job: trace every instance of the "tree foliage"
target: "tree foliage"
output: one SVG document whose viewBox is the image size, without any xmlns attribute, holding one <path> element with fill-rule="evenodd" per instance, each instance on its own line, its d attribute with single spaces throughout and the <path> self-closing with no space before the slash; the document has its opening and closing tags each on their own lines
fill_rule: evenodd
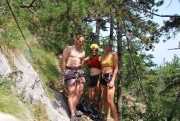
<svg viewBox="0 0 180 121">
<path fill-rule="evenodd" d="M 54 0 L 15 0 L 17 1 L 8 0 L 13 10 L 23 32 L 24 34 L 27 29 L 37 40 L 38 46 L 35 50 L 40 53 L 38 49 L 45 49 L 48 54 L 52 52 L 57 55 L 61 54 L 65 46 L 73 44 L 75 36 L 82 34 L 87 40 L 83 48 L 88 56 L 89 52 L 89 45 L 94 42 L 101 44 L 101 40 L 104 36 L 108 36 L 114 41 L 114 49 L 118 54 L 120 62 L 119 63 L 119 70 L 118 89 L 123 88 L 125 93 L 129 94 L 137 98 L 137 100 L 147 105 L 147 114 L 142 118 L 150 120 L 158 119 L 161 120 L 168 117 L 175 104 L 176 106 L 175 100 L 178 94 L 179 86 L 179 59 L 176 55 L 171 63 L 166 62 L 161 67 L 157 67 L 152 61 L 153 55 L 147 55 L 142 51 L 153 49 L 153 44 L 158 43 L 161 36 L 167 35 L 170 31 L 176 34 L 179 32 L 179 18 L 177 16 L 171 16 L 170 20 L 165 22 L 165 24 L 160 30 L 160 26 L 152 20 L 158 10 L 154 8 L 157 8 L 163 4 L 163 0 L 156 1 L 154 0 L 97 0 L 60 0 L 62 1 Z M 17 31 L 19 31 L 15 26 L 14 19 L 9 9 L 6 1 L 2 0 L 0 3 L 0 15 L 2 16 L 0 19 L 0 27 L 4 29 L 5 31 L 2 36 L 4 41 L 0 40 L 0 42 L 10 46 L 15 39 L 17 43 L 22 39 Z M 54 80 L 58 76 L 58 72 L 55 68 L 52 60 L 48 60 L 48 56 L 44 56 L 44 58 L 39 58 L 38 63 L 43 67 L 42 72 L 47 75 L 48 69 L 54 77 L 47 77 L 51 80 Z M 104 35 L 103 31 L 109 31 L 109 35 Z M 118 91 L 117 97 L 121 97 L 121 91 Z M 33 48 L 34 46 L 30 41 L 26 42 L 32 44 L 30 47 Z M 52 86 L 53 81 L 46 83 Z M 174 114 L 176 120 L 178 112 Z M 50 63 L 49 66 L 43 63 Z M 14 26 L 11 28 L 11 23 Z M 138 117 L 141 117 L 137 112 Z M 131 120 L 137 120 L 131 118 Z M 172 37 L 168 35 L 169 38 Z M 118 99 L 116 103 L 118 103 Z"/>
</svg>

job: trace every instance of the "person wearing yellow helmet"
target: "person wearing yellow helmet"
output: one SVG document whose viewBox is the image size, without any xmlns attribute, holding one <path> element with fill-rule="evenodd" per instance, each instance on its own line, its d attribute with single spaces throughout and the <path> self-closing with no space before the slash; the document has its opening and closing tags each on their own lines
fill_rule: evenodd
<svg viewBox="0 0 180 121">
<path fill-rule="evenodd" d="M 100 111 L 101 109 L 101 91 L 100 84 L 98 80 L 99 80 L 99 78 L 101 71 L 101 65 L 100 60 L 101 56 L 98 55 L 99 46 L 97 44 L 93 44 L 90 46 L 91 56 L 92 57 L 89 57 L 85 58 L 85 63 L 86 61 L 90 70 L 90 75 L 89 73 L 90 77 L 88 83 L 88 98 L 91 103 L 92 101 L 92 104 L 96 106 Z M 98 99 L 96 101 L 95 98 L 95 94 L 97 94 Z"/>
<path fill-rule="evenodd" d="M 92 44 L 90 47 L 91 51 L 92 49 L 99 50 L 99 46 L 96 44 Z"/>
</svg>

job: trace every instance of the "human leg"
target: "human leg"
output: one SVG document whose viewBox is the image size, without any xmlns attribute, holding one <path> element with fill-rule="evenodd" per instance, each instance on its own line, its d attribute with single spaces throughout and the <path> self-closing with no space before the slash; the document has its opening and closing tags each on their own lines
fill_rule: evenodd
<svg viewBox="0 0 180 121">
<path fill-rule="evenodd" d="M 76 107 L 82 95 L 84 87 L 84 82 L 81 82 L 77 81 L 76 84 L 76 92 L 75 105 L 74 103 L 75 107 Z"/>
<path fill-rule="evenodd" d="M 107 97 L 107 102 L 109 105 L 111 112 L 112 110 L 112 115 L 114 119 L 114 121 L 118 121 L 118 118 L 117 109 L 114 102 L 114 96 L 115 90 L 115 86 L 111 87 L 112 88 L 107 87 L 108 92 L 107 90 L 107 95 L 108 99 Z"/>
<path fill-rule="evenodd" d="M 93 97 L 94 95 L 93 90 L 95 89 L 91 88 L 88 88 L 88 98 L 90 102 L 93 102 Z"/>
<path fill-rule="evenodd" d="M 67 96 L 68 100 L 68 104 L 71 116 L 75 116 L 75 106 L 74 103 L 75 105 L 76 93 L 75 95 L 76 91 L 75 93 L 76 88 L 76 84 L 74 83 L 72 84 L 67 86 L 68 98 Z"/>
<path fill-rule="evenodd" d="M 103 90 L 103 99 L 106 112 L 106 118 L 111 118 L 110 108 L 109 104 L 107 100 L 108 100 L 107 93 L 107 86 L 102 85 L 104 86 L 102 86 Z"/>
<path fill-rule="evenodd" d="M 91 94 L 90 92 L 91 100 L 92 102 L 95 107 L 99 110 L 101 110 L 101 100 L 100 102 L 101 98 L 101 92 L 100 83 L 98 83 L 99 77 L 101 75 L 97 74 L 99 75 L 90 76 L 89 88 L 91 88 Z M 95 98 L 95 95 L 97 95 L 97 98 Z"/>
<path fill-rule="evenodd" d="M 95 87 L 95 92 L 97 95 L 98 96 L 97 105 L 98 110 L 101 111 L 102 106 L 101 93 L 101 86 L 99 85 Z"/>
<path fill-rule="evenodd" d="M 78 121 L 76 117 L 76 108 L 78 101 L 79 101 L 82 94 L 83 88 L 84 88 L 85 78 L 83 77 L 83 73 L 82 69 L 77 69 L 69 68 L 71 69 L 66 69 L 65 74 L 65 83 L 67 88 L 66 88 L 68 96 L 68 105 L 70 110 L 71 116 L 71 117 L 70 121 Z M 83 82 L 83 84 L 80 83 Z"/>
</svg>

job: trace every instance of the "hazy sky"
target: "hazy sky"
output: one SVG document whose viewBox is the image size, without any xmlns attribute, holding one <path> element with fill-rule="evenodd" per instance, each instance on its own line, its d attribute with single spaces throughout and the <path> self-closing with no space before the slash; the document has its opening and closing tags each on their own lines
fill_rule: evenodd
<svg viewBox="0 0 180 121">
<path fill-rule="evenodd" d="M 165 43 L 161 41 L 165 38 L 162 38 L 160 42 L 161 43 L 158 43 L 155 47 L 154 51 L 150 51 L 146 53 L 152 53 L 155 58 L 153 59 L 154 63 L 158 64 L 158 65 L 162 64 L 164 59 L 165 59 L 165 61 L 171 62 L 174 56 L 175 53 L 180 59 L 180 49 L 173 50 L 169 50 L 167 49 L 177 48 L 178 48 L 178 47 L 180 40 L 180 32 L 175 38 L 167 41 Z M 168 15 L 179 14 L 180 16 L 180 4 L 179 0 L 165 0 L 165 4 L 160 7 L 158 12 L 156 12 L 160 15 Z M 163 20 L 167 20 L 170 18 L 166 18 L 156 17 L 153 19 L 160 24 L 161 26 L 163 22 Z"/>
<path fill-rule="evenodd" d="M 153 46 L 155 46 L 154 50 L 146 51 L 147 54 L 152 54 L 155 58 L 153 60 L 154 63 L 159 65 L 162 64 L 164 59 L 165 59 L 165 61 L 171 62 L 174 57 L 174 53 L 175 54 L 180 58 L 180 49 L 173 50 L 169 50 L 167 49 L 177 48 L 179 48 L 178 47 L 180 40 L 180 33 L 173 39 L 169 40 L 164 43 L 163 40 L 166 38 L 161 38 L 160 42 L 157 44 Z M 180 16 L 180 4 L 179 0 L 163 0 L 165 1 L 163 5 L 157 9 L 160 10 L 157 13 L 157 14 L 162 15 L 168 15 L 179 14 Z M 155 16 L 153 20 L 161 25 L 163 24 L 163 20 L 167 20 L 170 18 L 158 17 Z M 109 31 L 101 31 L 101 33 L 102 35 L 99 36 L 105 36 L 109 35 Z M 92 25 L 95 26 L 95 23 Z M 95 33 L 95 29 L 94 27 L 94 31 Z"/>
</svg>

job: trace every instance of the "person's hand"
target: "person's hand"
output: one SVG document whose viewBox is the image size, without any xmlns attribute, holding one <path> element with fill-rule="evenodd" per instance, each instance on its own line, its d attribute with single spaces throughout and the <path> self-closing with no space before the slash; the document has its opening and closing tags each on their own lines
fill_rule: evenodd
<svg viewBox="0 0 180 121">
<path fill-rule="evenodd" d="M 97 85 L 97 87 L 100 87 L 100 84 L 98 80 Z"/>
<path fill-rule="evenodd" d="M 109 89 L 110 88 L 114 87 L 114 83 L 115 82 L 111 81 L 110 82 L 108 85 Z"/>
</svg>

